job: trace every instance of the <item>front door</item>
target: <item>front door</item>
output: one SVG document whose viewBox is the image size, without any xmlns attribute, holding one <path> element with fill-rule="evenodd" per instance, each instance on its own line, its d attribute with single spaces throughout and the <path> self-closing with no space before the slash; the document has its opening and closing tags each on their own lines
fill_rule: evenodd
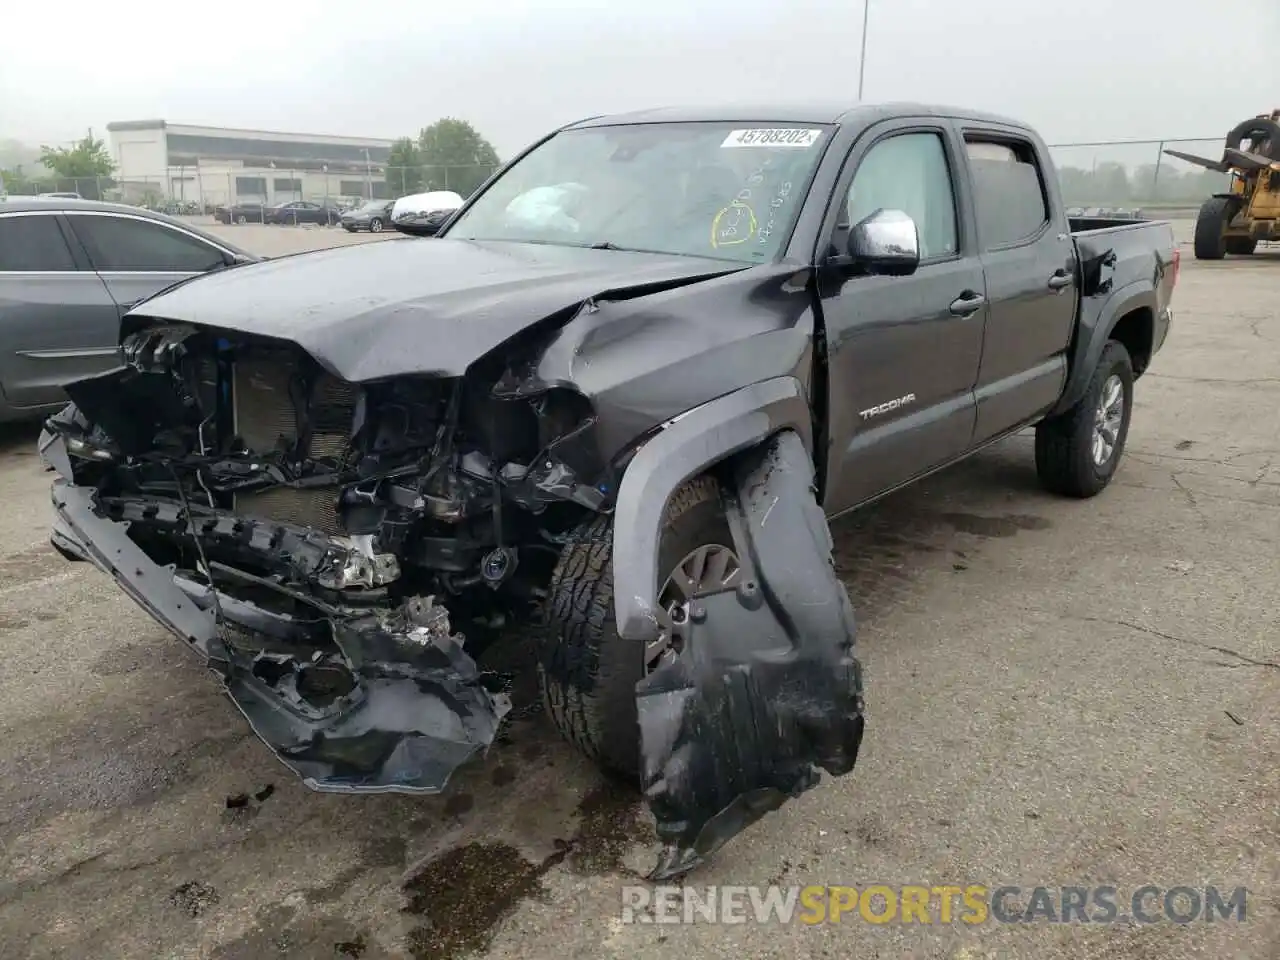
<svg viewBox="0 0 1280 960">
<path fill-rule="evenodd" d="M 101 279 L 68 243 L 57 211 L 0 213 L 0 388 L 6 405 L 13 408 L 35 408 L 67 401 L 61 384 L 108 369 L 115 363 L 118 328 L 117 307 Z"/>
<path fill-rule="evenodd" d="M 921 260 L 911 276 L 848 276 L 830 268 L 820 271 L 819 289 L 827 341 L 829 396 L 826 511 L 833 515 L 858 505 L 962 454 L 970 445 L 974 422 L 974 386 L 981 357 L 986 312 L 983 267 L 957 200 L 958 171 L 963 170 L 957 142 L 943 123 L 923 120 L 917 123 L 898 121 L 872 128 L 851 150 L 837 194 L 842 198 L 828 224 L 832 252 L 843 251 L 849 228 L 880 209 L 899 210 L 911 216 L 917 227 Z"/>
</svg>

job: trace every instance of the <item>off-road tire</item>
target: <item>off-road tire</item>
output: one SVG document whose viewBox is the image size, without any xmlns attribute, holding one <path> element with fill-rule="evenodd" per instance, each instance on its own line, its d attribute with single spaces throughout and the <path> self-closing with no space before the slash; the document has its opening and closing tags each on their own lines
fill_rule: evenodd
<svg viewBox="0 0 1280 960">
<path fill-rule="evenodd" d="M 1231 200 L 1220 197 L 1211 197 L 1202 204 L 1197 217 L 1194 233 L 1193 250 L 1197 260 L 1222 260 L 1228 251 L 1227 238 L 1223 235 L 1227 224 L 1235 212 L 1236 204 Z"/>
<path fill-rule="evenodd" d="M 1258 241 L 1250 237 L 1229 236 L 1225 238 L 1225 245 L 1226 253 L 1235 256 L 1245 256 L 1252 255 L 1255 251 Z"/>
<path fill-rule="evenodd" d="M 1243 121 L 1230 131 L 1225 140 L 1225 146 L 1229 149 L 1240 149 L 1245 139 L 1261 139 L 1266 142 L 1262 144 L 1260 152 L 1270 160 L 1280 160 L 1280 123 L 1265 117 L 1257 117 Z"/>
<path fill-rule="evenodd" d="M 612 569 L 613 533 L 611 517 L 601 516 L 584 525 L 563 551 L 551 579 L 538 672 L 544 709 L 562 737 L 605 770 L 638 784 L 641 772 L 640 739 L 634 688 L 644 675 L 644 643 L 620 638 L 616 632 Z M 683 558 L 705 543 L 733 544 L 715 479 L 704 475 L 685 483 L 671 498 L 665 510 L 659 548 L 659 585 Z"/>
<path fill-rule="evenodd" d="M 1134 380 L 1131 360 L 1125 346 L 1111 339 L 1106 345 L 1083 397 L 1065 413 L 1041 422 L 1035 429 L 1035 457 L 1037 473 L 1041 483 L 1049 492 L 1077 498 L 1089 498 L 1099 493 L 1109 484 L 1122 458 L 1132 413 L 1133 387 Z M 1118 374 L 1123 388 L 1124 410 L 1114 449 L 1108 461 L 1100 467 L 1094 463 L 1092 448 L 1095 414 L 1104 384 L 1112 374 Z"/>
</svg>

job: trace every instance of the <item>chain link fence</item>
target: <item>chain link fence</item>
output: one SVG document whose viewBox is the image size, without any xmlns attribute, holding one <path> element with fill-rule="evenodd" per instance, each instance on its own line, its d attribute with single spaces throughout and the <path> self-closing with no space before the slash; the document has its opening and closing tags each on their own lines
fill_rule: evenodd
<svg viewBox="0 0 1280 960">
<path fill-rule="evenodd" d="M 1213 160 L 1221 159 L 1224 137 L 1180 138 L 1134 141 L 1124 140 L 1055 144 L 1050 147 L 1058 174 L 1065 202 L 1070 206 L 1086 208 L 1142 207 L 1148 209 L 1195 209 L 1207 196 L 1227 189 L 1228 175 L 1210 171 L 1166 154 L 1164 150 L 1172 150 Z"/>
<path fill-rule="evenodd" d="M 1 191 L 13 195 L 64 193 L 130 204 L 171 213 L 212 214 L 217 207 L 241 204 L 269 205 L 298 200 L 344 209 L 366 202 L 432 190 L 450 190 L 469 197 L 497 167 L 468 165 L 400 167 L 371 165 L 342 171 L 239 168 L 214 159 L 156 176 L 71 178 L 27 177 L 5 181 Z M 1121 140 L 1054 144 L 1050 146 L 1067 205 L 1083 208 L 1195 208 L 1209 195 L 1226 189 L 1227 177 L 1164 154 L 1166 148 L 1218 160 L 1222 151 L 1222 137 Z"/>
<path fill-rule="evenodd" d="M 213 214 L 217 208 L 241 205 L 265 206 L 303 200 L 341 210 L 373 200 L 391 200 L 409 194 L 434 190 L 453 190 L 465 198 L 475 191 L 498 167 L 486 165 L 430 165 L 414 167 L 371 166 L 365 169 L 343 171 L 235 168 L 217 161 L 184 168 L 172 168 L 167 175 L 82 177 L 30 176 L 5 178 L 0 193 L 12 196 L 35 196 L 43 194 L 65 194 L 90 199 L 124 203 L 158 211 L 186 215 Z"/>
</svg>

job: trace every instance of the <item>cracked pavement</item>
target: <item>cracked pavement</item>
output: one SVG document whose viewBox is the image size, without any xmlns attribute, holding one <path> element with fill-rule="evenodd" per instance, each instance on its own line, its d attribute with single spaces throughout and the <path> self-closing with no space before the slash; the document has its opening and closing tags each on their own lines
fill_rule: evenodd
<svg viewBox="0 0 1280 960">
<path fill-rule="evenodd" d="M 836 525 L 837 558 L 860 615 L 869 722 L 863 757 L 851 777 L 827 782 L 760 822 L 689 879 L 689 884 L 983 884 L 1250 887 L 1248 922 L 1134 925 L 872 925 L 857 919 L 835 926 L 622 925 L 619 888 L 651 864 L 656 851 L 636 798 L 603 782 L 533 715 L 519 721 L 493 752 L 438 799 L 310 794 L 271 759 L 205 670 L 96 572 L 63 562 L 48 546 L 49 496 L 30 430 L 6 430 L 0 448 L 0 768 L 0 957 L 452 957 L 471 951 L 494 957 L 618 958 L 827 956 L 961 958 L 1275 958 L 1280 952 L 1275 882 L 1280 871 L 1280 417 L 1280 252 L 1215 264 L 1195 263 L 1186 248 L 1170 340 L 1138 387 L 1126 458 L 1112 487 L 1092 502 L 1055 499 L 1036 488 L 1029 435 L 1018 436 Z M 337 242 L 325 232 L 259 228 L 234 235 L 247 246 Z"/>
</svg>

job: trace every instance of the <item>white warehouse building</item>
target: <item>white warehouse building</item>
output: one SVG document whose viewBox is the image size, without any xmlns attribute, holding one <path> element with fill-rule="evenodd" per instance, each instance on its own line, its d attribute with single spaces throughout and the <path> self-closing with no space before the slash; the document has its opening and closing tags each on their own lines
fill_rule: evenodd
<svg viewBox="0 0 1280 960">
<path fill-rule="evenodd" d="M 316 201 L 389 197 L 386 174 L 392 140 L 232 129 L 174 124 L 161 120 L 111 122 L 107 126 L 110 150 L 116 166 L 114 178 L 121 200 L 138 203 L 150 197 L 210 205 L 252 201 L 271 203 L 303 199 Z"/>
</svg>

